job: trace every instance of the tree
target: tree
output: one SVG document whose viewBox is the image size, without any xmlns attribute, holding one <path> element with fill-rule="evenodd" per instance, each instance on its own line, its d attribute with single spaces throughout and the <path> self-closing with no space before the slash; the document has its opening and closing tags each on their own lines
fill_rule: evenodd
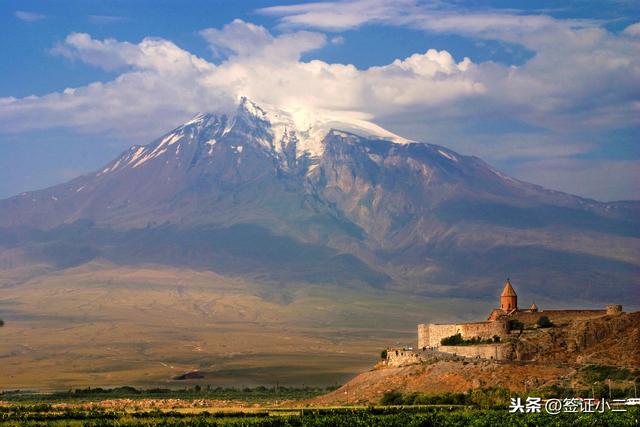
<svg viewBox="0 0 640 427">
<path fill-rule="evenodd" d="M 460 345 L 464 344 L 465 340 L 462 338 L 460 333 L 455 334 L 455 335 L 441 339 L 441 345 L 450 346 Z"/>
<path fill-rule="evenodd" d="M 0 319 L 0 327 L 4 326 L 4 322 L 3 319 Z"/>
<path fill-rule="evenodd" d="M 387 351 L 386 349 L 382 351 L 381 351 L 380 355 L 381 359 L 386 359 L 387 357 Z"/>
<path fill-rule="evenodd" d="M 524 328 L 524 324 L 518 320 L 516 319 L 511 319 L 509 322 L 509 331 L 518 330 L 522 331 Z"/>
<path fill-rule="evenodd" d="M 553 324 L 547 316 L 541 316 L 538 320 L 537 325 L 541 328 L 548 328 L 553 326 Z"/>
</svg>

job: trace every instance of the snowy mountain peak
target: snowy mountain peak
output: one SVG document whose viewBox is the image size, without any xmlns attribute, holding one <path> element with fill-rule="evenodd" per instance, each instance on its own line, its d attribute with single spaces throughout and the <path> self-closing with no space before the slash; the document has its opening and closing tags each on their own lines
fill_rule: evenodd
<svg viewBox="0 0 640 427">
<path fill-rule="evenodd" d="M 203 151 L 210 157 L 217 151 L 213 147 L 229 145 L 235 147 L 239 144 L 252 144 L 280 161 L 282 168 L 289 169 L 293 167 L 303 158 L 309 159 L 311 165 L 318 162 L 325 150 L 325 138 L 330 135 L 347 139 L 358 138 L 390 141 L 396 143 L 403 144 L 411 142 L 376 125 L 358 113 L 318 111 L 292 107 L 285 109 L 277 108 L 267 104 L 258 104 L 246 97 L 242 97 L 233 113 L 229 115 L 204 112 L 196 114 L 184 123 L 150 144 L 132 147 L 98 173 L 98 176 L 125 168 L 138 168 L 152 159 L 160 159 L 167 165 L 179 156 L 200 156 Z M 203 146 L 204 150 L 186 149 L 187 146 Z M 183 161 L 190 164 L 198 160 L 191 158 Z"/>
<path fill-rule="evenodd" d="M 216 114 L 212 113 L 198 113 L 189 120 L 177 128 L 172 131 L 173 132 L 179 131 L 185 128 L 189 127 L 200 128 L 200 129 L 219 125 L 224 119 L 220 116 Z"/>
<path fill-rule="evenodd" d="M 246 97 L 242 97 L 238 106 L 236 114 L 241 114 L 258 119 L 264 121 L 269 121 L 268 115 L 266 111 L 255 103 Z"/>
<path fill-rule="evenodd" d="M 245 121 L 254 120 L 252 127 L 266 126 L 270 146 L 277 152 L 287 149 L 293 140 L 295 144 L 296 157 L 308 156 L 312 158 L 319 158 L 324 151 L 323 139 L 333 130 L 341 130 L 368 139 L 379 139 L 401 144 L 405 144 L 411 141 L 401 137 L 369 121 L 367 117 L 360 113 L 354 112 L 335 112 L 291 106 L 285 107 L 276 107 L 263 103 L 259 104 L 246 97 L 242 97 L 235 115 L 230 121 L 231 127 L 241 118 Z"/>
</svg>

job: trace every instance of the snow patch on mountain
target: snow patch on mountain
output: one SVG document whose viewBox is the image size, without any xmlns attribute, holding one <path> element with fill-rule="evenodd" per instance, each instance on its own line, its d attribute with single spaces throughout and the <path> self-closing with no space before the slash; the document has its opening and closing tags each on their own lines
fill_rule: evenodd
<svg viewBox="0 0 640 427">
<path fill-rule="evenodd" d="M 145 146 L 138 148 L 134 155 L 133 156 L 129 161 L 129 164 L 131 164 L 135 162 L 144 152 L 145 150 Z"/>
<path fill-rule="evenodd" d="M 197 124 L 201 123 L 206 120 L 206 114 L 202 113 L 198 113 L 190 120 L 185 123 L 184 122 L 184 126 L 192 125 L 193 124 Z"/>
<path fill-rule="evenodd" d="M 441 155 L 449 160 L 456 162 L 458 162 L 458 159 L 453 155 L 444 151 L 439 149 L 438 151 L 440 155 Z"/>
<path fill-rule="evenodd" d="M 178 133 L 174 133 L 167 136 L 162 140 L 158 146 L 159 147 L 161 147 L 165 145 L 171 145 L 175 143 L 184 137 L 184 135 Z"/>
<path fill-rule="evenodd" d="M 278 108 L 264 104 L 259 106 L 247 98 L 242 98 L 239 108 L 260 121 L 268 124 L 267 130 L 271 137 L 271 141 L 260 141 L 269 146 L 276 152 L 280 153 L 287 148 L 288 144 L 295 140 L 296 144 L 296 157 L 307 155 L 312 159 L 321 157 L 324 151 L 323 140 L 331 130 L 343 130 L 367 138 L 387 140 L 399 144 L 406 144 L 412 142 L 389 131 L 367 120 L 361 113 L 349 112 L 342 112 L 338 113 L 318 110 L 311 110 L 295 108 Z"/>
</svg>

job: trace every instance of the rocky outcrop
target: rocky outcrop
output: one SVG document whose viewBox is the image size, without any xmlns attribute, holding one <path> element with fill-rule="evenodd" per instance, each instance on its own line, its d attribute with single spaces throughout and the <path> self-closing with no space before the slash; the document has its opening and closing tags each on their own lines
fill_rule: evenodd
<svg viewBox="0 0 640 427">
<path fill-rule="evenodd" d="M 513 343 L 514 355 L 515 360 L 547 361 L 582 364 L 587 363 L 597 363 L 622 366 L 640 366 L 640 355 L 637 350 L 640 346 L 640 312 L 614 316 L 604 316 L 600 318 L 574 321 L 565 326 L 531 331 L 526 331 Z"/>
</svg>

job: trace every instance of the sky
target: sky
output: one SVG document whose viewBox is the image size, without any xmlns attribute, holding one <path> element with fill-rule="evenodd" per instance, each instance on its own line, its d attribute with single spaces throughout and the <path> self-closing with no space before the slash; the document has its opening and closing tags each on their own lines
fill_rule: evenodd
<svg viewBox="0 0 640 427">
<path fill-rule="evenodd" d="M 550 188 L 602 201 L 640 199 L 640 2 L 620 0 L 598 1 L 488 1 L 350 0 L 319 2 L 283 1 L 183 0 L 179 1 L 117 0 L 70 1 L 4 0 L 0 3 L 0 198 L 50 186 L 97 169 L 131 145 L 147 143 L 201 111 L 230 112 L 240 96 L 288 110 L 314 112 L 330 111 L 356 114 L 408 139 L 442 145 L 463 154 L 476 155 L 511 176 Z"/>
</svg>

